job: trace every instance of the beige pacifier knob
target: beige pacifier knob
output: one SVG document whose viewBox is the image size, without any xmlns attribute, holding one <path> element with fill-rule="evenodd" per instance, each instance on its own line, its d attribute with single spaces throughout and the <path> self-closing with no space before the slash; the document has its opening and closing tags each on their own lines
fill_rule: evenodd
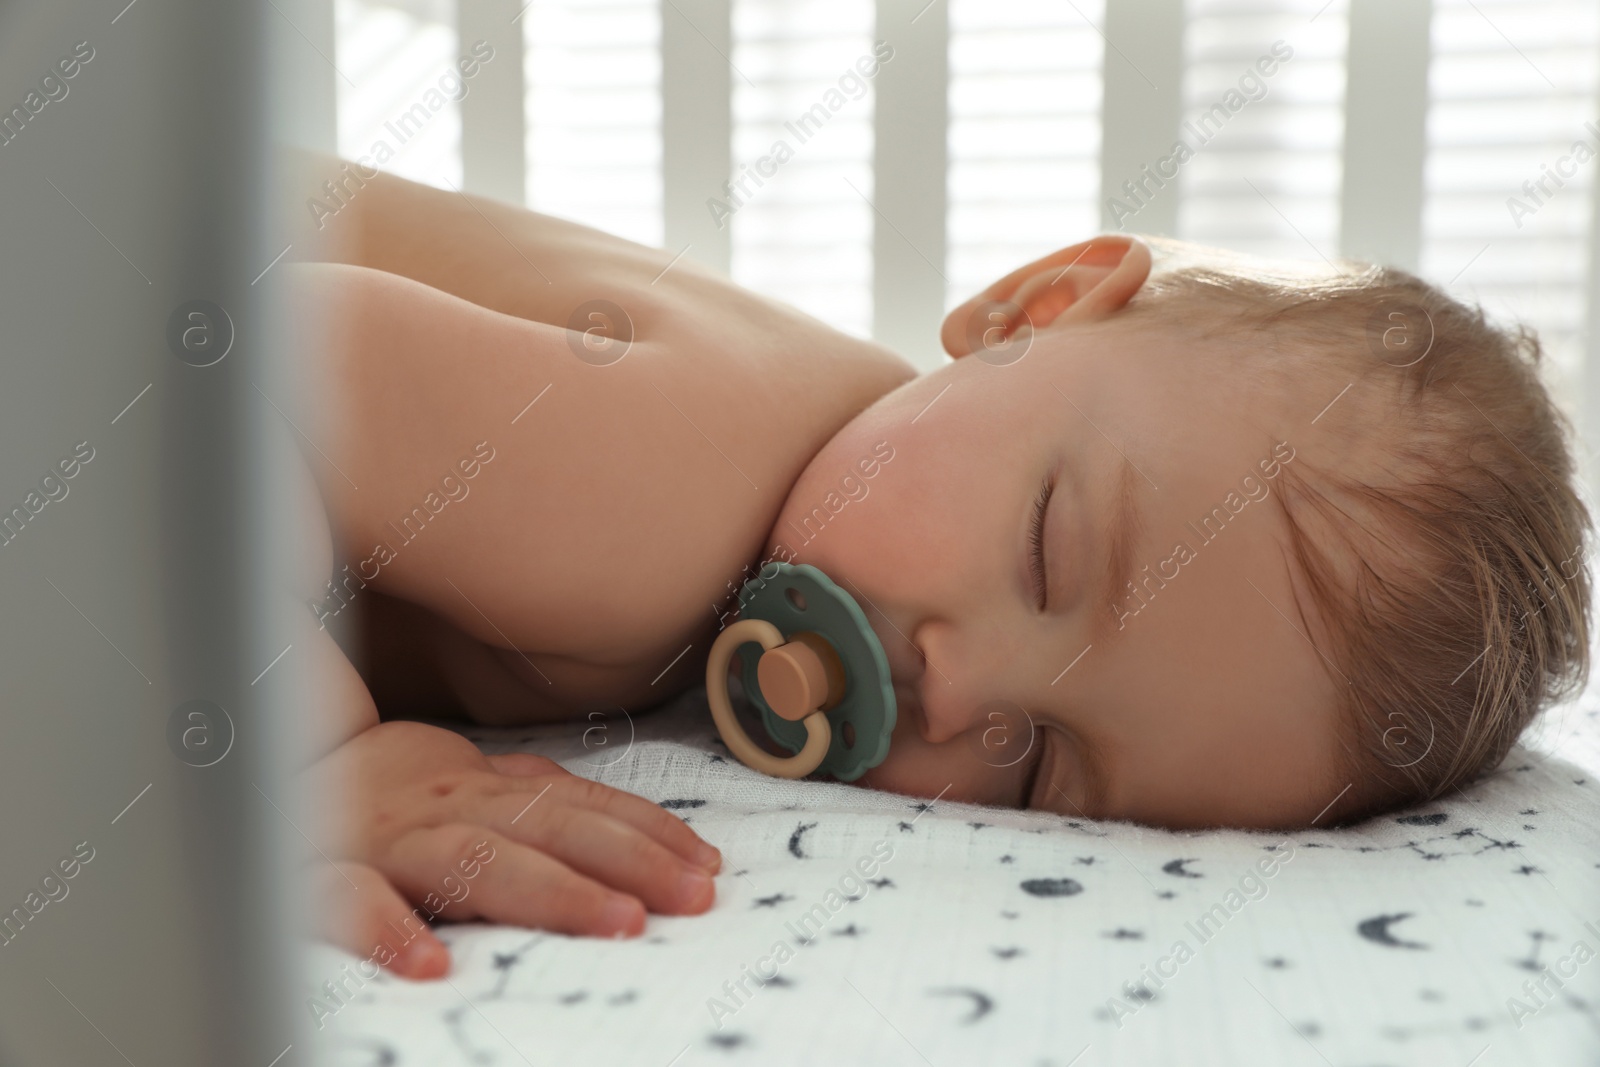
<svg viewBox="0 0 1600 1067">
<path fill-rule="evenodd" d="M 776 714 L 787 720 L 800 721 L 813 712 L 830 710 L 842 700 L 845 680 L 843 665 L 829 644 L 816 633 L 802 632 L 793 635 L 790 641 L 762 653 L 757 668 L 757 679 L 761 693 Z"/>
<path fill-rule="evenodd" d="M 706 698 L 717 729 L 732 755 L 752 769 L 793 780 L 820 771 L 842 781 L 854 781 L 886 759 L 898 713 L 886 654 L 864 612 L 852 597 L 813 565 L 769 561 L 740 591 L 740 618 L 714 639 L 706 663 Z M 748 736 L 730 701 L 728 669 L 737 654 L 745 700 L 766 736 L 759 745 Z"/>
<path fill-rule="evenodd" d="M 706 682 L 707 700 L 720 735 L 733 754 L 747 766 L 774 776 L 798 780 L 815 770 L 827 755 L 833 733 L 827 718 L 815 704 L 792 717 L 803 721 L 807 735 L 802 749 L 792 757 L 782 758 L 769 754 L 753 742 L 738 723 L 728 695 L 727 674 L 730 657 L 743 642 L 759 642 L 768 655 L 782 649 L 788 650 L 783 658 L 772 661 L 779 688 L 789 688 L 784 707 L 792 708 L 816 695 L 823 697 L 823 706 L 829 707 L 843 697 L 843 666 L 823 639 L 803 640 L 816 635 L 797 634 L 790 641 L 770 622 L 752 618 L 733 623 L 714 641 L 708 658 Z M 758 683 L 765 689 L 765 674 L 769 670 L 764 660 L 758 666 Z M 836 670 L 839 694 L 832 690 Z"/>
</svg>

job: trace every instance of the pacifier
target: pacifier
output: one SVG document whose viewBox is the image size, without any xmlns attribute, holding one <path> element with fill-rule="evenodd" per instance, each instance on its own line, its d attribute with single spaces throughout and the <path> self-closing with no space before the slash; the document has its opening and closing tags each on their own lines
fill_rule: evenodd
<svg viewBox="0 0 1600 1067">
<path fill-rule="evenodd" d="M 742 586 L 739 596 L 741 618 L 718 635 L 709 654 L 706 682 L 708 702 L 720 735 L 732 753 L 744 764 L 773 776 L 796 779 L 820 769 L 843 781 L 853 781 L 886 758 L 896 718 L 896 702 L 885 652 L 857 603 L 816 567 L 806 564 L 769 563 Z M 741 658 L 743 687 L 770 737 L 795 755 L 786 758 L 771 755 L 752 741 L 736 719 L 728 694 L 727 675 L 730 661 L 736 653 Z"/>
</svg>

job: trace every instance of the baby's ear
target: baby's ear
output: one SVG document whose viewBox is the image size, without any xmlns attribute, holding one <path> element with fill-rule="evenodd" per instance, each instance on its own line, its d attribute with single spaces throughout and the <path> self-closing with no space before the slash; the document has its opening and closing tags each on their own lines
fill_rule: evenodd
<svg viewBox="0 0 1600 1067">
<path fill-rule="evenodd" d="M 1009 336 L 1019 329 L 1043 330 L 1054 323 L 1091 322 L 1120 310 L 1144 284 L 1151 270 L 1151 252 L 1143 242 L 1128 235 L 1103 235 L 1044 257 L 1016 270 L 952 311 L 943 322 L 940 341 L 953 358 L 970 354 L 976 342 L 998 328 Z M 974 316 L 983 320 L 974 328 Z"/>
</svg>

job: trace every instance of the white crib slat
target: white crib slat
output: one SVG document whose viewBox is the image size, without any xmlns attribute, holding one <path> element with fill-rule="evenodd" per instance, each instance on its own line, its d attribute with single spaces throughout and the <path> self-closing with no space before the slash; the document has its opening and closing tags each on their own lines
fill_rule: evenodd
<svg viewBox="0 0 1600 1067">
<path fill-rule="evenodd" d="M 875 82 L 873 189 L 860 191 L 873 201 L 873 337 L 925 369 L 936 366 L 944 359 L 938 338 L 945 296 L 947 136 L 948 116 L 948 7 L 940 0 L 876 0 L 876 37 L 894 47 L 893 58 L 881 66 Z"/>
<path fill-rule="evenodd" d="M 665 243 L 668 250 L 726 274 L 729 270 L 731 243 L 729 230 L 708 207 L 707 201 L 720 196 L 732 169 L 732 79 L 737 76 L 732 67 L 731 0 L 661 0 L 662 87 L 662 167 Z"/>
<path fill-rule="evenodd" d="M 1390 0 L 1351 0 L 1349 11 L 1340 244 L 1341 255 L 1417 271 L 1420 258 L 1432 3 L 1427 0 L 1397 5 Z"/>
<path fill-rule="evenodd" d="M 1102 34 L 1106 40 L 1103 70 L 1101 178 L 1101 226 L 1108 231 L 1122 230 L 1171 236 L 1177 232 L 1179 194 L 1176 177 L 1163 179 L 1157 172 L 1160 160 L 1171 155 L 1179 134 L 1182 107 L 1184 0 L 1107 0 Z M 1113 210 L 1114 200 L 1137 210 L 1133 218 Z M 1124 183 L 1132 182 L 1139 193 L 1130 195 Z"/>
<path fill-rule="evenodd" d="M 484 41 L 494 49 L 494 58 L 470 81 L 468 95 L 461 101 L 463 184 L 467 191 L 521 204 L 526 194 L 524 49 L 522 8 L 526 0 L 457 0 L 457 27 L 461 53 L 466 56 L 477 42 Z"/>
</svg>

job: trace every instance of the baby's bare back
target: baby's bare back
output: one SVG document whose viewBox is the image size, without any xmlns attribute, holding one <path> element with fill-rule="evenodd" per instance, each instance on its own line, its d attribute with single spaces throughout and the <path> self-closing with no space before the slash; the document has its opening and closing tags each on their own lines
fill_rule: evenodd
<svg viewBox="0 0 1600 1067">
<path fill-rule="evenodd" d="M 325 366 L 333 386 L 321 416 L 328 463 L 312 460 L 333 532 L 336 575 L 351 595 L 333 597 L 324 608 L 359 612 L 365 636 L 362 672 L 384 712 L 459 713 L 494 722 L 525 721 L 658 701 L 691 684 L 700 671 L 730 584 L 757 558 L 790 486 L 820 447 L 858 411 L 914 374 L 904 361 L 672 256 L 555 219 L 386 177 L 370 183 L 351 206 L 361 209 L 340 260 L 299 268 L 298 291 L 330 324 Z"/>
</svg>

